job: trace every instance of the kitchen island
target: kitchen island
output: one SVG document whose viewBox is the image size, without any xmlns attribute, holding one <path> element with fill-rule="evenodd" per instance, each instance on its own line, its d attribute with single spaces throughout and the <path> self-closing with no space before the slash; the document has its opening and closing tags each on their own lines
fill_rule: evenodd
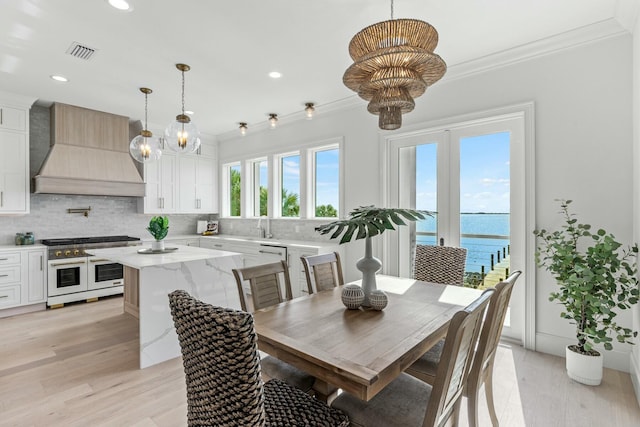
<svg viewBox="0 0 640 427">
<path fill-rule="evenodd" d="M 139 328 L 139 361 L 141 369 L 181 355 L 181 351 L 170 312 L 168 294 L 177 289 L 185 290 L 197 299 L 215 305 L 240 309 L 240 303 L 236 284 L 231 269 L 242 267 L 242 260 L 239 253 L 181 245 L 167 245 L 178 249 L 171 252 L 147 254 L 139 254 L 139 250 L 149 248 L 137 246 L 87 250 L 88 253 L 125 265 L 125 277 L 124 292 L 125 296 L 124 311 L 138 318 Z"/>
</svg>

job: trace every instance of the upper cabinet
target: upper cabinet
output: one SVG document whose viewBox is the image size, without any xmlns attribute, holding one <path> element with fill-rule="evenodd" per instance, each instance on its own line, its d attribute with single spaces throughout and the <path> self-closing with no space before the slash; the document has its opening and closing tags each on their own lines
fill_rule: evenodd
<svg viewBox="0 0 640 427">
<path fill-rule="evenodd" d="M 30 199 L 29 184 L 29 110 L 33 100 L 20 97 L 15 97 L 9 94 L 0 93 L 0 214 L 29 214 Z"/>
<path fill-rule="evenodd" d="M 0 105 L 0 130 L 10 130 L 23 132 L 27 132 L 28 122 L 28 109 L 15 108 L 4 105 Z"/>
<path fill-rule="evenodd" d="M 139 204 L 139 211 L 146 214 L 187 213 L 199 213 L 204 214 L 217 213 L 218 209 L 216 183 L 216 177 L 217 163 L 215 146 L 203 144 L 202 149 L 196 153 L 187 155 L 173 155 L 170 150 L 165 149 L 159 161 L 144 164 L 144 172 L 146 187 L 146 196 Z"/>
</svg>

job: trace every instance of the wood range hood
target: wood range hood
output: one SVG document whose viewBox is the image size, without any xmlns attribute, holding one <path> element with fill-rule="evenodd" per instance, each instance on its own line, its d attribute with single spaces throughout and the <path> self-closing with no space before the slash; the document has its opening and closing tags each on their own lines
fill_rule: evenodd
<svg viewBox="0 0 640 427">
<path fill-rule="evenodd" d="M 145 193 L 145 184 L 129 152 L 129 118 L 59 103 L 54 103 L 51 108 L 51 148 L 38 174 L 34 177 L 35 185 L 34 193 L 143 197 Z"/>
</svg>

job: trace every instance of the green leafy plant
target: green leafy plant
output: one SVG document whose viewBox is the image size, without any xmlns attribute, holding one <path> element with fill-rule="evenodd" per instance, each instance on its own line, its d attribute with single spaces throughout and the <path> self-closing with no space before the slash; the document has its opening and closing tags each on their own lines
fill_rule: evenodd
<svg viewBox="0 0 640 427">
<path fill-rule="evenodd" d="M 158 241 L 163 240 L 167 236 L 169 228 L 169 222 L 168 217 L 154 216 L 150 221 L 147 229 L 154 238 Z"/>
<path fill-rule="evenodd" d="M 599 228 L 596 233 L 591 233 L 591 225 L 579 223 L 574 214 L 569 212 L 569 206 L 572 200 L 559 200 L 564 223 L 560 229 L 555 231 L 535 230 L 534 234 L 540 239 L 536 254 L 536 262 L 539 267 L 543 267 L 553 275 L 559 286 L 559 290 L 550 294 L 549 301 L 558 301 L 566 309 L 560 315 L 576 325 L 578 344 L 569 348 L 581 354 L 599 354 L 593 347 L 597 344 L 603 344 L 605 350 L 612 350 L 612 333 L 620 343 L 633 343 L 631 340 L 637 333 L 616 323 L 615 318 L 619 310 L 627 309 L 638 302 L 637 258 L 638 252 L 637 244 L 624 249 L 614 236 Z"/>
<path fill-rule="evenodd" d="M 342 244 L 351 241 L 354 236 L 356 240 L 375 236 L 381 234 L 387 230 L 395 230 L 394 225 L 398 226 L 407 225 L 405 220 L 414 221 L 424 219 L 428 216 L 432 216 L 430 212 L 407 209 L 393 208 L 380 208 L 373 206 L 362 206 L 350 212 L 348 219 L 335 221 L 318 227 L 317 230 L 320 234 L 325 235 L 331 233 L 330 239 L 334 239 L 342 235 L 342 237 L 339 243 Z"/>
</svg>

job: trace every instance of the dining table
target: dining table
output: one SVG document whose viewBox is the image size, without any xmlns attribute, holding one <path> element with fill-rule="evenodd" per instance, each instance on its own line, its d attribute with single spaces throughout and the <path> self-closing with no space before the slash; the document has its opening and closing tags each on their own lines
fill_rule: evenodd
<svg viewBox="0 0 640 427">
<path fill-rule="evenodd" d="M 326 400 L 339 388 L 365 401 L 370 400 L 409 366 L 446 335 L 449 323 L 454 314 L 475 300 L 482 292 L 476 289 L 384 275 L 376 275 L 377 288 L 383 290 L 388 296 L 388 305 L 381 311 L 363 308 L 347 309 L 341 301 L 342 286 L 297 298 L 254 312 L 254 320 L 260 350 L 307 372 L 316 378 L 314 388 L 317 397 Z"/>
</svg>

